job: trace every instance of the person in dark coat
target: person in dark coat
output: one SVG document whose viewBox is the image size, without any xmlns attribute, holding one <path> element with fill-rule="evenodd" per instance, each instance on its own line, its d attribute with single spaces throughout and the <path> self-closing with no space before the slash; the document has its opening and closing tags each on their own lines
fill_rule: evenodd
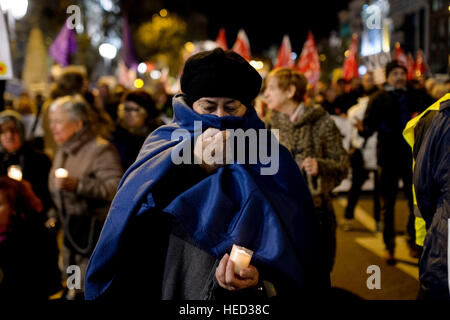
<svg viewBox="0 0 450 320">
<path fill-rule="evenodd" d="M 402 132 L 409 120 L 426 108 L 425 102 L 420 97 L 415 90 L 406 86 L 406 68 L 394 59 L 386 67 L 386 77 L 387 81 L 383 89 L 371 96 L 363 121 L 356 121 L 356 125 L 362 137 L 368 138 L 377 131 L 377 165 L 379 169 L 379 181 L 381 201 L 381 215 L 383 223 L 383 237 L 386 248 L 386 262 L 390 265 L 397 263 L 394 256 L 395 248 L 394 207 L 398 190 L 399 178 L 403 181 L 405 194 L 407 198 L 410 212 L 407 228 L 408 238 L 412 256 L 416 256 L 413 207 L 412 186 L 412 173 L 410 169 L 412 165 L 409 146 L 403 138 Z"/>
<path fill-rule="evenodd" d="M 12 165 L 18 165 L 22 173 L 22 178 L 30 182 L 34 192 L 42 202 L 44 211 L 46 212 L 52 207 L 52 202 L 47 183 L 48 175 L 51 165 L 50 159 L 42 152 L 36 149 L 29 143 L 24 140 L 24 129 L 20 114 L 11 110 L 0 112 L 0 175 L 7 175 L 8 168 Z"/>
<path fill-rule="evenodd" d="M 447 99 L 441 102 L 439 110 L 432 120 L 426 135 L 420 145 L 414 168 L 414 185 L 418 208 L 421 215 L 425 221 L 426 233 L 422 254 L 419 261 L 419 276 L 420 284 L 419 299 L 450 300 L 449 267 L 448 255 L 449 241 L 450 197 L 450 95 L 447 95 Z"/>
<path fill-rule="evenodd" d="M 148 301 L 153 299 L 200 300 L 278 296 L 283 297 L 315 297 L 326 294 L 329 287 L 329 275 L 321 270 L 319 244 L 319 224 L 309 192 L 296 163 L 285 148 L 276 143 L 276 138 L 268 132 L 252 107 L 252 101 L 260 92 L 261 77 L 246 60 L 234 52 L 217 49 L 195 54 L 186 61 L 181 80 L 182 93 L 173 99 L 174 122 L 159 128 L 148 137 L 136 161 L 127 171 L 120 184 L 98 243 L 88 265 L 85 290 L 86 299 L 133 299 Z M 260 163 L 210 161 L 200 157 L 213 145 L 221 160 L 230 137 L 225 129 L 255 130 L 250 132 L 259 133 L 259 147 L 270 142 L 270 154 L 275 155 L 279 151 L 279 164 L 273 172 L 265 172 L 273 167 Z M 250 265 L 237 273 L 233 271 L 234 264 L 228 255 L 234 243 L 254 251 Z M 181 153 L 186 161 L 180 161 Z"/>
<path fill-rule="evenodd" d="M 7 177 L 1 176 L 0 181 L 0 301 L 26 301 L 47 300 L 50 295 L 54 294 L 61 289 L 61 275 L 58 268 L 58 248 L 55 238 L 48 229 L 44 227 L 43 218 L 38 212 L 42 207 L 40 201 L 26 183 L 13 180 Z"/>
<path fill-rule="evenodd" d="M 122 168 L 125 170 L 129 168 L 136 159 L 139 152 L 147 136 L 164 123 L 158 118 L 159 114 L 151 95 L 144 90 L 135 90 L 127 93 L 123 96 L 121 105 L 119 106 L 118 117 L 118 125 L 112 135 L 111 143 L 117 148 L 121 160 Z"/>
</svg>

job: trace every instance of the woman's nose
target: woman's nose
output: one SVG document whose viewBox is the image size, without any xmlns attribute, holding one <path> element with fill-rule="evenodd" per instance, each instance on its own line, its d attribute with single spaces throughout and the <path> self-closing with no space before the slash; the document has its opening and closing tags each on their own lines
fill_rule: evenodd
<svg viewBox="0 0 450 320">
<path fill-rule="evenodd" d="M 216 112 L 214 113 L 219 117 L 220 117 L 228 115 L 224 110 L 223 108 L 219 107 L 218 107 Z"/>
</svg>

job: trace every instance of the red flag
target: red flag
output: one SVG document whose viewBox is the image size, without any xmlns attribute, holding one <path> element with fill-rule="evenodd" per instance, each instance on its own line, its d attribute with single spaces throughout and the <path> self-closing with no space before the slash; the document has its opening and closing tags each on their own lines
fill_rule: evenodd
<svg viewBox="0 0 450 320">
<path fill-rule="evenodd" d="M 352 42 L 349 49 L 349 53 L 344 62 L 342 74 L 343 78 L 348 81 L 353 78 L 358 77 L 359 77 L 358 70 L 357 57 L 356 59 L 357 49 L 357 36 L 355 33 L 352 38 Z"/>
<path fill-rule="evenodd" d="M 405 66 L 407 65 L 407 58 L 401 47 L 399 42 L 398 41 L 395 45 L 396 49 L 395 50 L 394 59 L 398 61 Z"/>
<path fill-rule="evenodd" d="M 418 50 L 415 63 L 415 73 L 416 77 L 420 77 L 422 75 L 426 74 L 428 71 L 428 66 L 425 60 L 422 50 Z"/>
<path fill-rule="evenodd" d="M 226 50 L 228 49 L 226 37 L 225 30 L 224 28 L 220 28 L 218 35 L 216 39 L 216 43 L 218 47 L 223 48 L 221 49 Z"/>
<path fill-rule="evenodd" d="M 321 72 L 319 57 L 316 47 L 313 35 L 311 31 L 309 31 L 306 42 L 304 44 L 297 66 L 298 71 L 304 74 L 308 81 L 313 85 L 318 82 Z"/>
<path fill-rule="evenodd" d="M 236 40 L 232 48 L 232 50 L 239 54 L 243 57 L 248 61 L 252 59 L 251 58 L 250 46 L 248 38 L 244 30 L 240 29 L 237 36 Z"/>
<path fill-rule="evenodd" d="M 292 61 L 291 54 L 292 52 L 290 40 L 288 35 L 284 35 L 280 49 L 279 49 L 277 61 L 274 67 L 274 68 L 287 67 L 292 67 L 294 64 L 293 59 Z"/>
<path fill-rule="evenodd" d="M 406 60 L 407 78 L 409 80 L 411 80 L 415 78 L 415 63 L 411 53 L 408 53 Z"/>
</svg>

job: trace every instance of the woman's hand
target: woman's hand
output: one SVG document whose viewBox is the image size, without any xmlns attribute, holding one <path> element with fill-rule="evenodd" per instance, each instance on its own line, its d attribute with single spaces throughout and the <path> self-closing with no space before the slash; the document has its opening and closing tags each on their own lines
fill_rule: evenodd
<svg viewBox="0 0 450 320">
<path fill-rule="evenodd" d="M 313 176 L 317 176 L 319 172 L 319 169 L 317 160 L 314 158 L 307 157 L 303 162 L 301 165 L 301 168 L 305 170 L 307 174 Z"/>
<path fill-rule="evenodd" d="M 210 173 L 220 167 L 225 165 L 227 156 L 226 154 L 227 148 L 227 140 L 230 136 L 229 132 L 225 131 L 221 131 L 215 128 L 209 128 L 197 137 L 194 147 L 194 157 L 199 161 L 200 165 L 206 172 Z"/>
<path fill-rule="evenodd" d="M 57 225 L 58 220 L 55 218 L 49 218 L 45 223 L 45 227 L 49 229 L 54 229 Z"/>
<path fill-rule="evenodd" d="M 221 260 L 216 270 L 216 278 L 220 286 L 228 290 L 232 291 L 241 290 L 247 288 L 253 287 L 257 285 L 259 280 L 259 272 L 254 266 L 250 265 L 247 268 L 240 270 L 239 276 L 234 273 L 234 263 L 229 259 L 229 255 L 225 254 Z"/>
<path fill-rule="evenodd" d="M 55 186 L 57 190 L 63 190 L 68 191 L 75 192 L 78 184 L 78 178 L 69 176 L 65 178 L 61 178 L 55 177 Z"/>
<path fill-rule="evenodd" d="M 365 131 L 364 130 L 364 126 L 363 121 L 357 118 L 355 118 L 355 121 L 353 125 L 358 131 L 359 132 Z"/>
</svg>

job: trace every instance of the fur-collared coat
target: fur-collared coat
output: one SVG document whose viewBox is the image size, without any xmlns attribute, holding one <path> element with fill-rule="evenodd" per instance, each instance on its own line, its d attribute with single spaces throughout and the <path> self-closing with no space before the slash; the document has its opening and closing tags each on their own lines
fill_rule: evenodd
<svg viewBox="0 0 450 320">
<path fill-rule="evenodd" d="M 308 157 L 314 158 L 318 161 L 319 172 L 316 184 L 312 182 L 314 179 L 307 177 L 310 190 L 315 199 L 316 205 L 319 205 L 318 197 L 326 201 L 329 197 L 330 192 L 346 177 L 348 170 L 349 162 L 348 155 L 342 144 L 342 137 L 334 122 L 327 112 L 320 105 L 308 106 L 303 105 L 304 109 L 304 113 L 295 119 L 291 119 L 289 115 L 274 111 L 266 125 L 271 129 L 279 129 L 279 142 L 289 150 L 300 168 L 303 161 Z"/>
</svg>

